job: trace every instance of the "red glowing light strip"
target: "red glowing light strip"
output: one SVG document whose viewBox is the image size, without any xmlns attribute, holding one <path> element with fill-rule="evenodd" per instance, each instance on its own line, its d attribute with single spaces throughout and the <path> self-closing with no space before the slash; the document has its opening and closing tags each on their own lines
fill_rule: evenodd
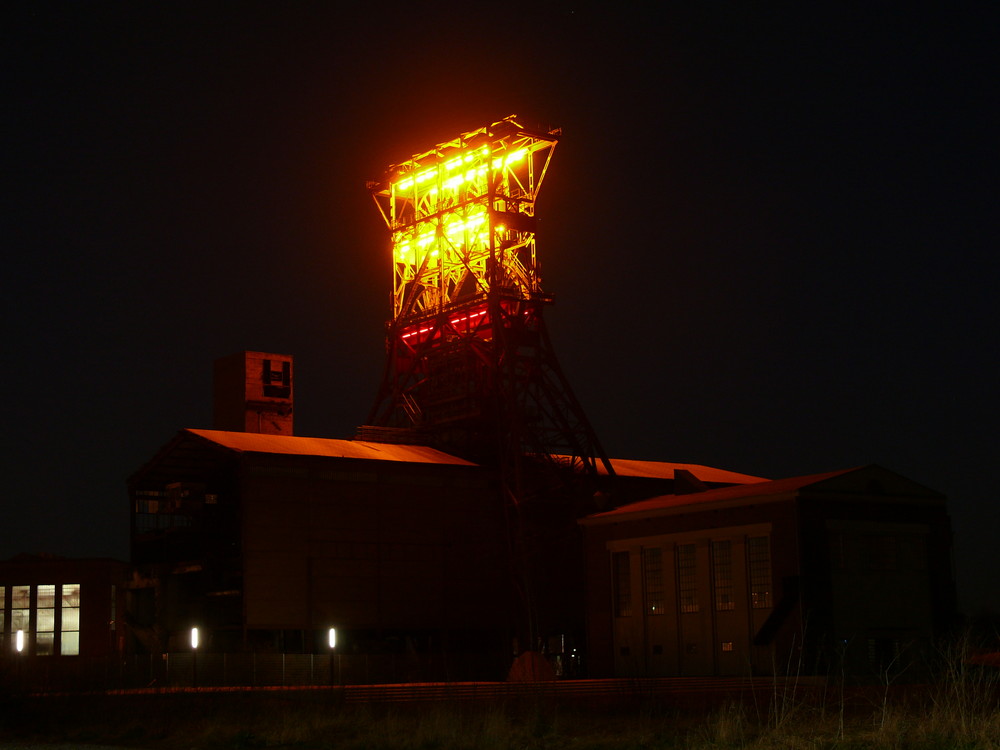
<svg viewBox="0 0 1000 750">
<path fill-rule="evenodd" d="M 470 315 L 449 320 L 449 325 L 454 326 L 459 323 L 483 316 L 487 314 L 486 309 L 478 312 L 468 314 Z M 416 335 L 426 333 L 434 329 L 434 326 L 428 326 L 402 335 L 401 338 L 406 339 Z"/>
</svg>

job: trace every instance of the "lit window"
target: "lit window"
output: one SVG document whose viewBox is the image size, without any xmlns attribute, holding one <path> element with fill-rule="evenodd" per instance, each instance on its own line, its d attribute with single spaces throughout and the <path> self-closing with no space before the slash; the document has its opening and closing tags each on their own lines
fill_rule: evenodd
<svg viewBox="0 0 1000 750">
<path fill-rule="evenodd" d="M 60 654 L 65 655 L 79 655 L 80 641 L 80 584 L 63 584 L 61 588 L 61 607 Z"/>
<path fill-rule="evenodd" d="M 756 609 L 769 608 L 773 606 L 771 586 L 772 586 L 772 576 L 768 535 L 758 537 L 749 537 L 747 541 L 751 606 Z"/>
<path fill-rule="evenodd" d="M 614 587 L 615 615 L 620 617 L 632 616 L 631 594 L 630 556 L 627 551 L 614 553 L 612 558 L 613 566 Z"/>
<path fill-rule="evenodd" d="M 23 633 L 27 633 L 29 629 L 31 594 L 31 586 L 13 586 L 11 589 L 11 612 L 10 633 L 16 633 L 20 631 Z M 16 642 L 14 646 L 16 649 Z"/>
<path fill-rule="evenodd" d="M 712 542 L 712 548 L 713 582 L 715 594 L 715 605 L 717 611 L 735 610 L 735 604 L 732 565 L 731 544 L 729 540 Z"/>
<path fill-rule="evenodd" d="M 734 643 L 731 641 L 721 642 L 721 650 L 724 652 L 734 652 Z"/>
<path fill-rule="evenodd" d="M 699 606 L 697 594 L 697 565 L 696 546 L 692 544 L 677 545 L 677 562 L 680 608 L 682 613 L 695 613 L 699 611 Z"/>
<path fill-rule="evenodd" d="M 55 585 L 38 585 L 36 595 L 36 635 L 35 654 L 40 655 L 50 655 L 54 654 L 55 612 Z"/>
<path fill-rule="evenodd" d="M 665 614 L 665 600 L 663 580 L 662 550 L 658 548 L 644 548 L 642 552 L 643 573 L 645 590 L 645 614 L 656 616 Z"/>
</svg>

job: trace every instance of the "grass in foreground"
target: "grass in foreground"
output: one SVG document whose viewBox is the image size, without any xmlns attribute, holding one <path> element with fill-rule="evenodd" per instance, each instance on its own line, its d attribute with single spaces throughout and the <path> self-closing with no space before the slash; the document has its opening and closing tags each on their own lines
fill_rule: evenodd
<svg viewBox="0 0 1000 750">
<path fill-rule="evenodd" d="M 1000 711 L 995 693 L 929 690 L 899 706 L 874 698 L 848 708 L 842 705 L 784 704 L 781 709 L 731 703 L 711 710 L 684 711 L 663 701 L 636 706 L 592 707 L 557 705 L 542 701 L 498 704 L 481 703 L 378 706 L 339 706 L 331 704 L 329 694 L 260 695 L 256 694 L 44 697 L 6 701 L 0 709 L 0 740 L 109 744 L 158 750 L 236 748 L 371 750 L 454 750 L 477 748 L 488 750 L 624 750 L 646 748 L 695 750 L 742 748 L 750 750 L 776 748 L 801 749 L 1000 750 Z"/>
</svg>

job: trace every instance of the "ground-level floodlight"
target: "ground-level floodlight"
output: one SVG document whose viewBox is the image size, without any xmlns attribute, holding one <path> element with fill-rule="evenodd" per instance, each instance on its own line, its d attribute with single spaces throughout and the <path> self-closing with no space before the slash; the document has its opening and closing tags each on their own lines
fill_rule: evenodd
<svg viewBox="0 0 1000 750">
<path fill-rule="evenodd" d="M 25 643 L 24 635 L 24 631 L 20 629 L 16 631 L 15 640 L 15 650 L 19 653 L 23 652 Z"/>
</svg>

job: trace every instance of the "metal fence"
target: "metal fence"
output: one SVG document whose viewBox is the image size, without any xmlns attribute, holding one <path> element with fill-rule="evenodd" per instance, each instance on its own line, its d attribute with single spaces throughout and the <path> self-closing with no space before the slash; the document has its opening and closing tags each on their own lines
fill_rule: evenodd
<svg viewBox="0 0 1000 750">
<path fill-rule="evenodd" d="M 0 689 L 37 692 L 129 690 L 147 688 L 314 686 L 393 684 L 420 682 L 456 682 L 476 680 L 504 680 L 508 665 L 499 663 L 496 658 L 477 654 L 438 655 L 390 654 L 298 654 L 248 653 L 226 654 L 183 652 L 152 655 L 102 658 L 33 656 L 0 659 Z"/>
</svg>

